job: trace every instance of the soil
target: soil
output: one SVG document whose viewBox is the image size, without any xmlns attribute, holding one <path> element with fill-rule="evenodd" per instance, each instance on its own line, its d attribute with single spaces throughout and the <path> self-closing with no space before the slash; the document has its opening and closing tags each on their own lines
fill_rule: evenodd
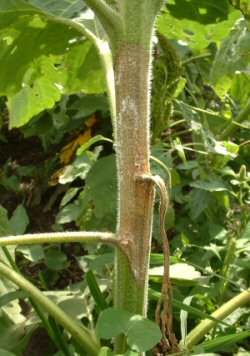
<svg viewBox="0 0 250 356">
<path fill-rule="evenodd" d="M 29 341 L 28 345 L 25 350 L 22 354 L 22 356 L 46 356 L 50 354 L 56 353 L 57 349 L 51 342 L 49 337 L 45 329 L 41 328 L 37 328 L 33 333 L 32 336 Z"/>
<path fill-rule="evenodd" d="M 45 216 L 44 221 L 40 221 L 41 217 L 41 211 L 39 210 L 39 206 L 34 209 L 29 209 L 29 203 L 32 199 L 30 197 L 38 187 L 38 183 L 42 183 L 43 187 L 42 195 L 43 203 L 48 199 L 53 190 L 49 187 L 48 182 L 39 182 L 39 176 L 35 177 L 38 166 L 40 170 L 47 165 L 60 148 L 58 146 L 52 147 L 49 152 L 45 152 L 42 146 L 41 141 L 37 136 L 35 137 L 23 138 L 23 135 L 17 130 L 5 130 L 2 132 L 7 142 L 0 142 L 0 179 L 1 191 L 0 204 L 6 208 L 10 215 L 17 206 L 17 204 L 24 203 L 25 207 L 29 210 L 29 215 L 31 222 L 29 228 L 33 230 L 32 224 L 34 223 L 35 227 L 37 226 L 38 230 L 42 229 L 48 230 L 48 226 L 51 220 L 49 217 L 51 216 L 51 212 Z M 19 180 L 19 190 L 3 188 L 3 183 L 6 183 L 6 179 L 12 178 L 15 177 Z M 21 176 L 17 174 L 20 167 L 28 167 L 33 167 L 34 175 Z"/>
</svg>

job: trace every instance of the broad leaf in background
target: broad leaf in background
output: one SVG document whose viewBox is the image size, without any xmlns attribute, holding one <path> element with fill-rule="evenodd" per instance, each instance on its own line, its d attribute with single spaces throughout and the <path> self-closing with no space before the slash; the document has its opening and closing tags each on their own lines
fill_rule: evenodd
<svg viewBox="0 0 250 356">
<path fill-rule="evenodd" d="M 0 238 L 3 237 L 12 235 L 13 233 L 10 222 L 8 218 L 7 210 L 0 205 Z M 9 262 L 4 252 L 4 247 L 1 247 L 0 250 L 0 259 L 4 262 L 9 265 Z M 10 254 L 13 259 L 14 257 L 14 252 L 15 246 L 9 246 L 8 251 Z M 0 281 L 1 283 L 1 279 Z M 1 295 L 1 291 L 0 293 Z"/>
<path fill-rule="evenodd" d="M 4 209 L 0 204 L 0 236 L 6 236 L 11 235 L 12 231 L 11 232 L 11 227 L 9 222 L 6 209 Z"/>
<path fill-rule="evenodd" d="M 60 14 L 60 9 L 48 1 L 43 7 L 49 10 L 53 8 L 51 14 L 21 0 L 1 1 L 0 6 L 0 94 L 8 96 L 8 104 L 10 116 L 10 127 L 22 126 L 38 113 L 47 108 L 52 108 L 56 102 L 60 100 L 62 94 L 69 94 L 82 92 L 87 93 L 101 93 L 105 92 L 104 77 L 97 52 L 92 44 L 84 38 L 83 34 L 60 22 L 61 18 L 54 16 L 53 12 Z"/>
<path fill-rule="evenodd" d="M 208 207 L 209 203 L 211 203 L 211 196 L 208 191 L 199 189 L 193 189 L 190 193 L 190 198 L 189 202 L 190 208 L 190 218 L 194 220 L 199 217 L 204 210 Z"/>
<path fill-rule="evenodd" d="M 61 291 L 48 291 L 43 293 L 47 296 L 61 308 L 69 315 L 73 318 L 80 320 L 85 317 L 89 317 L 94 304 L 93 302 L 89 303 L 89 298 L 90 296 L 89 291 L 86 287 L 83 291 L 74 290 L 69 288 L 69 290 Z"/>
<path fill-rule="evenodd" d="M 234 74 L 244 73 L 246 79 L 249 83 L 250 77 L 249 67 L 250 59 L 250 32 L 247 30 L 245 21 L 243 20 L 237 22 L 231 32 L 229 37 L 223 40 L 221 47 L 218 51 L 210 73 L 211 80 L 215 88 L 218 95 L 221 96 L 225 95 L 230 89 L 233 82 L 239 81 L 239 76 Z M 234 95 L 239 102 L 243 101 L 240 96 L 241 91 L 237 94 L 234 89 Z M 247 99 L 243 95 L 243 100 L 246 101 L 248 99 L 249 95 L 246 93 Z M 233 84 L 237 86 L 237 82 Z M 246 90 L 249 94 L 249 89 Z M 243 105 L 246 103 L 244 101 Z"/>
<path fill-rule="evenodd" d="M 109 106 L 107 98 L 102 96 L 92 95 L 86 95 L 82 94 L 72 105 L 70 108 L 73 110 L 77 110 L 77 114 L 73 117 L 76 119 L 89 116 L 94 114 L 97 110 L 104 110 L 108 111 L 109 110 Z"/>
<path fill-rule="evenodd" d="M 1 356 L 14 356 L 16 355 L 8 351 L 1 348 L 0 351 Z"/>
<path fill-rule="evenodd" d="M 230 89 L 230 93 L 232 97 L 235 101 L 237 103 L 243 108 L 245 107 L 250 96 L 250 69 L 248 69 L 241 71 L 237 71 L 232 79 L 232 84 Z"/>
<path fill-rule="evenodd" d="M 56 16 L 59 16 L 65 18 L 70 18 L 74 17 L 80 13 L 78 12 L 80 12 L 86 8 L 86 6 L 82 0 L 46 0 L 40 1 L 42 0 L 28 0 L 28 2 L 36 7 L 48 12 Z"/>
<path fill-rule="evenodd" d="M 68 164 L 64 169 L 62 173 L 58 175 L 58 179 L 61 184 L 65 184 L 73 181 L 78 178 L 82 179 L 83 180 L 85 179 L 87 174 L 97 159 L 99 154 L 99 152 L 94 153 L 90 151 L 85 151 L 80 155 L 76 157 L 76 159 L 71 163 L 73 164 Z"/>
<path fill-rule="evenodd" d="M 95 204 L 95 214 L 97 218 L 101 217 L 104 215 L 114 212 L 115 215 L 116 197 L 116 186 L 117 188 L 116 176 L 115 156 L 111 155 L 106 157 L 99 159 L 93 166 L 90 170 L 86 178 L 86 185 L 90 188 L 90 192 Z"/>
<path fill-rule="evenodd" d="M 12 231 L 15 235 L 20 235 L 24 234 L 29 223 L 29 218 L 27 214 L 26 210 L 22 204 L 21 204 L 17 206 L 17 207 L 13 213 L 13 214 L 10 220 L 10 223 Z"/>
<path fill-rule="evenodd" d="M 146 351 L 150 349 L 158 343 L 161 338 L 161 332 L 157 324 L 139 315 L 134 315 L 126 311 L 113 308 L 108 308 L 103 311 L 100 316 L 98 320 L 97 326 L 98 332 L 100 337 L 104 339 L 110 339 L 124 333 L 127 337 L 127 342 L 131 349 L 140 352 Z"/>
<path fill-rule="evenodd" d="M 11 301 L 0 308 L 0 348 L 10 350 L 18 344 L 25 331 L 25 322 L 26 318 L 21 314 L 22 310 L 17 300 L 13 300 L 15 301 Z M 1 205 L 0 208 L 0 236 L 7 236 L 12 234 L 11 227 L 10 223 L 8 219 L 7 212 Z M 0 277 L 0 297 L 17 290 L 17 287 L 11 282 L 3 277 Z M 1 247 L 0 250 L 0 260 L 8 264 L 9 263 Z M 9 251 L 12 255 L 11 251 Z"/>
<path fill-rule="evenodd" d="M 59 271 L 68 268 L 70 263 L 69 262 L 67 259 L 67 257 L 63 252 L 54 250 L 49 250 L 45 255 L 45 263 L 48 268 L 53 271 Z"/>
<path fill-rule="evenodd" d="M 21 245 L 16 248 L 16 252 L 18 252 L 22 253 L 23 257 L 32 262 L 36 263 L 40 261 L 44 258 L 44 251 L 42 246 L 40 245 Z"/>
<path fill-rule="evenodd" d="M 193 49 L 200 51 L 208 47 L 210 43 L 214 42 L 219 44 L 227 35 L 237 19 L 241 18 L 241 13 L 230 6 L 227 0 L 208 0 L 210 1 L 202 0 L 169 0 L 165 9 L 159 18 L 157 26 L 157 30 L 168 38 L 177 40 L 179 44 L 186 45 Z"/>
<path fill-rule="evenodd" d="M 85 187 L 83 193 L 86 197 L 85 201 L 88 206 L 86 210 L 86 203 L 85 206 L 85 211 L 82 210 L 82 217 L 78 221 L 80 228 L 84 230 L 103 230 L 112 231 L 115 229 L 116 213 L 116 193 L 117 185 L 116 174 L 115 157 L 113 154 L 108 156 L 100 158 L 92 167 L 87 175 L 85 182 Z"/>
<path fill-rule="evenodd" d="M 208 282 L 208 278 L 207 277 L 203 277 L 200 272 L 196 271 L 194 267 L 189 265 L 185 263 L 178 263 L 170 265 L 170 272 L 169 272 L 171 280 L 173 280 L 176 285 L 181 285 L 190 286 L 198 284 L 204 284 Z M 158 279 L 163 276 L 164 272 L 164 268 L 165 267 L 161 266 L 160 267 L 156 267 L 150 268 L 149 274 L 151 279 Z"/>
<path fill-rule="evenodd" d="M 215 180 L 197 180 L 191 183 L 190 182 L 190 186 L 203 190 L 212 192 L 215 191 L 223 191 L 227 190 L 227 188 L 224 184 L 224 183 L 218 180 L 214 179 Z"/>
<path fill-rule="evenodd" d="M 101 223 L 101 218 L 106 219 L 111 215 L 112 215 L 111 219 L 114 223 L 115 219 L 116 193 L 115 168 L 115 160 L 113 155 L 97 160 L 100 152 L 100 147 L 97 147 L 94 152 L 86 151 L 79 152 L 74 162 L 70 165 L 66 166 L 64 173 L 62 173 L 59 179 L 61 184 L 69 183 L 78 178 L 85 179 L 85 185 L 84 189 L 73 203 L 66 205 L 68 198 L 62 204 L 63 208 L 58 214 L 56 219 L 58 224 L 64 224 L 71 221 L 80 219 L 81 221 L 80 225 L 85 224 L 84 219 L 84 214 L 89 207 L 90 201 L 94 203 L 93 223 Z M 106 196 L 109 196 L 108 204 L 104 204 Z M 106 222 L 107 226 L 109 226 L 107 220 Z M 85 225 L 82 228 L 87 229 Z"/>
</svg>

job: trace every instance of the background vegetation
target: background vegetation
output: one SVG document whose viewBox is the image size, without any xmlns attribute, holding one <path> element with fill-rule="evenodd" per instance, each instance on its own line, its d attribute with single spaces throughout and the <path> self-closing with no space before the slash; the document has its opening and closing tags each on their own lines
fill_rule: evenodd
<svg viewBox="0 0 250 356">
<path fill-rule="evenodd" d="M 170 242 L 171 256 L 170 276 L 174 287 L 174 328 L 177 338 L 185 345 L 188 333 L 203 319 L 249 286 L 250 246 L 249 174 L 250 152 L 249 128 L 250 105 L 250 6 L 248 1 L 169 0 L 158 19 L 154 41 L 151 116 L 151 165 L 153 173 L 163 177 L 172 195 L 165 223 Z M 66 26 L 60 19 L 88 19 L 89 14 L 82 0 L 41 1 L 0 0 L 0 147 L 1 151 L 0 186 L 0 236 L 43 231 L 94 230 L 115 232 L 116 220 L 116 179 L 111 122 L 104 82 L 104 75 L 95 47 L 74 29 Z M 113 249 L 103 245 L 55 244 L 21 246 L 0 250 L 0 258 L 8 263 L 6 256 L 11 255 L 19 270 L 65 311 L 85 325 L 95 328 L 100 312 L 109 306 L 112 299 Z M 50 355 L 77 354 L 78 346 L 58 329 L 58 333 L 69 345 L 66 351 L 48 335 L 24 293 L 2 278 L 0 284 L 0 355 Z M 250 311 L 247 305 L 236 310 L 220 323 L 216 323 L 193 350 L 191 354 L 250 355 Z M 159 210 L 156 205 L 154 213 L 153 250 L 151 255 L 149 316 L 153 321 L 155 308 L 160 293 L 163 269 L 162 243 L 159 231 Z M 131 341 L 131 356 L 140 351 L 137 338 L 123 330 Z M 112 339 L 116 331 L 103 335 L 103 339 Z M 116 319 L 116 315 L 109 315 L 109 323 Z M 109 341 L 104 341 L 102 346 L 110 346 Z M 139 339 L 146 343 L 141 333 Z M 156 347 L 151 353 L 157 354 Z"/>
</svg>

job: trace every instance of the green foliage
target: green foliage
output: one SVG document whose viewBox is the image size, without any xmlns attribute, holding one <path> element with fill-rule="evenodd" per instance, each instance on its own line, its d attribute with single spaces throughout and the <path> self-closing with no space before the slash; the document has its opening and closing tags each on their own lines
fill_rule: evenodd
<svg viewBox="0 0 250 356">
<path fill-rule="evenodd" d="M 249 0 L 230 0 L 231 3 L 235 8 L 240 10 L 244 16 L 247 22 L 248 31 L 250 28 L 250 5 L 248 1 Z"/>
<path fill-rule="evenodd" d="M 152 91 L 151 126 L 153 141 L 165 130 L 169 129 L 169 121 L 172 111 L 172 101 L 178 85 L 182 71 L 180 60 L 178 53 L 168 39 L 159 33 L 157 34 L 158 41 L 158 46 L 156 46 L 155 51 L 154 69 L 153 76 L 154 78 Z"/>
<path fill-rule="evenodd" d="M 223 346 L 227 348 L 231 346 L 233 344 L 238 341 L 243 340 L 248 337 L 249 337 L 250 333 L 248 332 L 243 332 L 235 335 L 236 334 L 231 334 L 224 336 L 219 337 L 214 340 L 212 340 L 202 343 L 201 346 L 204 350 L 209 351 L 215 351 L 220 350 Z"/>
<path fill-rule="evenodd" d="M 62 94 L 69 94 L 81 92 L 90 93 L 102 93 L 104 89 L 103 75 L 97 53 L 93 46 L 80 35 L 76 30 L 70 29 L 59 21 L 61 14 L 66 17 L 66 13 L 53 5 L 46 7 L 46 11 L 51 9 L 53 16 L 56 12 L 58 17 L 52 16 L 30 4 L 21 0 L 16 0 L 11 2 L 5 1 L 0 2 L 1 41 L 0 45 L 1 51 L 0 60 L 1 66 L 6 69 L 0 73 L 0 94 L 8 96 L 8 105 L 10 116 L 10 127 L 22 126 L 26 123 L 35 115 L 48 108 L 53 108 L 56 102 L 60 100 Z M 18 66 L 18 71 L 12 70 Z"/>
<path fill-rule="evenodd" d="M 95 301 L 97 306 L 101 311 L 109 307 L 98 285 L 98 283 L 96 279 L 94 274 L 91 269 L 86 273 L 86 278 L 88 286 Z"/>
<path fill-rule="evenodd" d="M 8 218 L 6 209 L 4 209 L 1 205 L 0 207 L 0 232 L 1 236 L 7 236 L 11 234 L 11 227 Z"/>
<path fill-rule="evenodd" d="M 104 339 L 110 339 L 124 333 L 127 337 L 127 342 L 131 349 L 140 352 L 146 351 L 153 347 L 161 338 L 161 334 L 160 330 L 156 324 L 151 321 L 146 319 L 139 315 L 132 315 L 126 311 L 113 308 L 108 308 L 100 314 L 97 325 L 98 331 L 99 336 Z"/>
<path fill-rule="evenodd" d="M 75 16 L 77 13 L 77 15 L 84 9 L 86 9 L 86 5 L 80 0 L 61 0 L 60 2 L 48 0 L 46 0 L 42 2 L 38 0 L 28 0 L 29 3 L 42 10 L 50 13 L 56 16 L 67 18 L 71 18 Z"/>
<path fill-rule="evenodd" d="M 211 72 L 211 81 L 215 87 L 217 93 L 223 97 L 230 89 L 232 85 L 237 86 L 237 84 L 240 80 L 240 74 L 244 74 L 241 77 L 249 82 L 250 76 L 248 69 L 250 58 L 250 53 L 249 49 L 250 45 L 250 34 L 246 27 L 245 21 L 242 20 L 237 22 L 231 32 L 229 37 L 224 40 L 215 58 Z M 241 98 L 241 90 L 236 97 L 236 91 L 234 88 L 234 97 L 241 105 L 243 108 L 246 103 L 249 96 L 249 86 L 246 86 L 246 93 Z"/>
<path fill-rule="evenodd" d="M 68 261 L 67 260 L 67 256 L 61 252 L 60 251 L 56 251 L 50 250 L 45 256 L 45 263 L 49 269 L 57 271 L 60 270 L 67 268 L 69 265 Z"/>
<path fill-rule="evenodd" d="M 212 42 L 219 43 L 227 35 L 237 19 L 241 17 L 240 12 L 232 9 L 226 0 L 220 1 L 219 4 L 216 0 L 206 1 L 202 1 L 194 0 L 190 1 L 184 0 L 178 1 L 170 0 L 167 7 L 159 18 L 157 27 L 159 32 L 170 39 L 174 39 L 191 48 L 200 51 L 206 49 Z"/>
<path fill-rule="evenodd" d="M 175 263 L 170 266 L 170 270 L 169 274 L 171 279 L 175 285 L 186 286 L 192 286 L 197 284 L 201 284 L 206 285 L 209 279 L 210 278 L 202 277 L 200 272 L 196 271 L 194 267 L 184 263 Z M 161 281 L 161 278 L 154 278 L 157 277 L 162 277 L 163 275 L 163 266 L 159 266 L 161 267 L 157 267 L 151 268 L 149 272 L 152 280 L 157 281 Z"/>
<path fill-rule="evenodd" d="M 8 355 L 8 351 L 22 350 L 26 347 L 27 341 L 32 332 L 36 327 L 36 322 L 31 322 L 29 326 L 26 324 L 27 320 L 22 314 L 22 310 L 18 302 L 18 298 L 23 298 L 28 296 L 21 293 L 14 284 L 4 277 L 1 277 L 0 282 L 0 349 L 3 349 L 3 354 Z M 0 205 L 0 222 L 1 227 L 0 236 L 7 236 L 13 234 L 11 224 L 8 218 L 6 210 Z M 14 255 L 14 250 L 1 248 L 0 253 L 0 259 L 12 267 L 10 263 Z M 15 220 L 18 214 L 14 214 L 12 218 Z M 19 219 L 19 223 L 23 223 Z"/>
<path fill-rule="evenodd" d="M 106 219 L 110 215 L 114 217 L 116 214 L 116 187 L 117 185 L 116 180 L 115 159 L 114 155 L 113 155 L 98 160 L 89 172 L 89 173 L 86 179 L 86 183 L 93 201 L 95 208 L 94 214 L 96 218 L 101 220 L 104 215 Z M 109 197 L 107 202 L 106 197 Z"/>
<path fill-rule="evenodd" d="M 159 17 L 157 25 L 158 43 L 155 47 L 152 110 L 152 173 L 163 177 L 171 193 L 169 208 L 165 224 L 170 241 L 171 255 L 170 277 L 174 287 L 173 311 L 175 331 L 178 338 L 184 341 L 190 331 L 203 319 L 213 320 L 217 325 L 193 351 L 194 355 L 249 352 L 249 307 L 241 308 L 221 322 L 209 315 L 240 291 L 249 288 L 250 235 L 249 114 L 245 115 L 232 134 L 220 139 L 221 133 L 230 126 L 246 106 L 250 96 L 249 49 L 249 7 L 245 1 L 227 1 L 169 0 Z M 40 1 L 0 0 L 0 93 L 7 97 L 8 115 L 2 101 L 0 108 L 1 144 L 9 139 L 4 126 L 20 127 L 25 137 L 39 136 L 46 151 L 46 160 L 39 165 L 18 163 L 16 171 L 11 170 L 15 157 L 11 155 L 0 170 L 0 191 L 4 206 L 8 206 L 3 195 L 13 193 L 17 197 L 9 213 L 0 205 L 0 235 L 23 234 L 27 229 L 33 231 L 31 206 L 46 205 L 45 210 L 55 217 L 54 230 L 72 230 L 74 223 L 83 230 L 115 231 L 117 186 L 115 158 L 110 144 L 112 140 L 107 98 L 104 92 L 104 77 L 96 49 L 73 25 L 86 24 L 105 42 L 103 28 L 95 18 L 87 18 L 86 5 L 80 0 Z M 109 247 L 74 244 L 53 245 L 51 246 L 21 246 L 9 250 L 11 257 L 15 256 L 21 270 L 67 313 L 92 330 L 98 326 L 102 346 L 98 356 L 114 356 L 111 340 L 121 333 L 126 335 L 129 350 L 122 355 L 134 356 L 155 346 L 161 337 L 158 329 L 151 321 L 110 308 L 113 294 L 110 280 L 113 276 L 114 253 Z M 18 355 L 25 350 L 28 341 L 39 322 L 27 296 L 6 279 L 0 279 L 0 355 Z M 153 241 L 150 275 L 149 318 L 153 320 L 162 280 L 164 262 L 159 231 L 159 200 L 157 196 L 154 214 Z M 91 115 L 95 115 L 97 122 L 91 130 L 91 138 L 74 152 L 68 164 L 58 162 L 64 146 L 86 128 L 85 124 Z M 32 199 L 19 188 L 28 181 L 37 183 Z M 71 352 L 81 354 L 81 350 L 62 332 Z M 29 308 L 29 315 L 22 314 L 18 299 L 24 300 Z M 5 252 L 0 252 L 1 260 L 10 263 Z M 73 20 L 71 28 L 65 20 Z M 45 229 L 51 228 L 49 222 Z"/>
<path fill-rule="evenodd" d="M 26 230 L 29 223 L 29 218 L 25 209 L 23 206 L 24 205 L 19 205 L 15 210 L 10 220 L 11 229 L 12 231 L 15 235 L 20 235 L 24 234 Z"/>
</svg>

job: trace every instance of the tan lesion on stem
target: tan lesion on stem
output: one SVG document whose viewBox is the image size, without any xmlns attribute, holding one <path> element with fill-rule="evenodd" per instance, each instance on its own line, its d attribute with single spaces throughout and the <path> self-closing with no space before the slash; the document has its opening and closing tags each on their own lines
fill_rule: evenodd
<svg viewBox="0 0 250 356">
<path fill-rule="evenodd" d="M 154 197 L 154 190 L 151 182 L 138 181 L 137 176 L 143 174 L 149 173 L 150 168 L 149 161 L 149 91 L 150 51 L 136 44 L 127 43 L 123 45 L 115 62 L 115 75 L 117 123 L 117 156 L 119 184 L 119 212 L 118 235 L 122 246 L 129 260 L 133 274 L 139 287 L 143 287 L 147 279 L 148 263 L 151 239 L 152 219 L 152 212 Z"/>
<path fill-rule="evenodd" d="M 154 184 L 149 181 L 136 180 L 136 185 L 137 207 L 137 212 L 133 214 L 129 217 L 131 225 L 131 218 L 133 215 L 133 225 L 135 230 L 137 226 L 137 234 L 132 233 L 128 230 L 125 234 L 121 236 L 120 243 L 120 249 L 125 252 L 129 260 L 130 264 L 131 270 L 137 283 L 139 287 L 143 287 L 145 282 L 145 271 L 147 270 L 149 261 L 144 258 L 150 254 L 151 238 L 151 226 L 148 232 L 149 226 L 144 222 L 151 221 L 152 215 L 152 211 L 147 207 L 153 206 L 154 198 Z M 149 236 L 150 241 L 145 241 L 145 236 Z M 124 221 L 124 225 L 126 225 L 126 221 Z M 138 227 L 140 228 L 138 232 Z"/>
</svg>

